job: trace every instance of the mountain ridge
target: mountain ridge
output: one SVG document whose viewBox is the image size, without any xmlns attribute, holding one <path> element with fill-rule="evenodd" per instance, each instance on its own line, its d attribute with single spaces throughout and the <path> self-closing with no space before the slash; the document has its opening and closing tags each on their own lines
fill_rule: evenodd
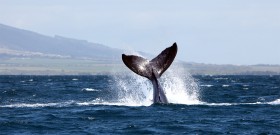
<svg viewBox="0 0 280 135">
<path fill-rule="evenodd" d="M 116 72 L 122 72 L 127 69 L 121 61 L 121 54 L 125 51 L 120 49 L 111 48 L 102 44 L 92 43 L 85 40 L 74 39 L 56 35 L 52 37 L 43 35 L 42 34 L 9 26 L 0 24 L 0 75 L 17 75 L 21 74 L 30 75 L 28 74 L 37 75 L 50 75 L 93 74 Z M 192 74 L 201 75 L 241 75 L 245 74 L 254 75 L 280 75 L 280 65 L 269 65 L 265 64 L 251 65 L 231 65 L 229 64 L 225 65 L 209 64 L 190 62 L 185 62 L 177 59 L 174 64 L 180 64 Z M 137 52 L 137 53 L 150 59 L 155 56 L 144 52 L 143 52 Z"/>
<path fill-rule="evenodd" d="M 21 54 L 18 52 L 25 52 L 22 56 L 26 56 L 26 52 L 28 52 L 36 54 L 47 54 L 41 56 L 47 56 L 49 55 L 54 56 L 58 56 L 76 58 L 102 59 L 114 60 L 116 56 L 119 56 L 123 51 L 119 49 L 111 48 L 102 44 L 92 43 L 85 40 L 81 40 L 59 36 L 52 37 L 43 35 L 38 33 L 26 30 L 20 29 L 5 25 L 0 24 L 0 48 L 3 55 L 6 49 L 7 50 L 6 55 L 13 51 L 17 51 L 19 56 Z M 10 54 L 13 55 L 13 53 Z"/>
</svg>

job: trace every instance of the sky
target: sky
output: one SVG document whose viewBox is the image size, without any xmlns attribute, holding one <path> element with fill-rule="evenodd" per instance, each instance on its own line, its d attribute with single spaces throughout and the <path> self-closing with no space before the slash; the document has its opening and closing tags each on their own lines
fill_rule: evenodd
<svg viewBox="0 0 280 135">
<path fill-rule="evenodd" d="M 32 31 L 50 36 L 58 35 L 71 38 L 86 40 L 96 43 L 100 43 L 113 48 L 118 48 L 127 50 L 142 51 L 156 55 L 176 41 L 178 45 L 178 49 L 177 59 L 189 62 L 194 62 L 212 64 L 232 64 L 241 65 L 264 64 L 280 64 L 280 0 L 172 0 L 71 0 L 0 0 L 0 23 L 7 25 Z"/>
</svg>

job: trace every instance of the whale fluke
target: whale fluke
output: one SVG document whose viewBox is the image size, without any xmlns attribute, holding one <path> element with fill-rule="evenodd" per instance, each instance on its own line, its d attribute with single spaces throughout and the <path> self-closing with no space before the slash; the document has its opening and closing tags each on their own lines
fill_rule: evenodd
<svg viewBox="0 0 280 135">
<path fill-rule="evenodd" d="M 128 55 L 122 54 L 122 59 L 125 65 L 134 72 L 139 75 L 147 78 L 151 80 L 153 77 L 152 73 L 154 72 L 158 74 L 158 77 L 160 77 L 168 68 L 172 63 L 177 53 L 177 44 L 175 43 L 170 47 L 169 47 L 164 50 L 156 57 L 150 61 L 144 58 L 137 56 L 132 55 Z"/>
<path fill-rule="evenodd" d="M 161 76 L 169 67 L 172 63 L 175 58 L 177 53 L 177 48 L 178 50 L 177 46 L 176 41 L 171 47 L 167 48 L 158 55 L 158 56 L 151 60 L 152 65 L 158 74 L 160 78 Z"/>
<path fill-rule="evenodd" d="M 144 58 L 138 56 L 122 54 L 122 59 L 125 65 L 134 72 L 139 75 L 147 78 L 152 82 L 154 91 L 153 92 L 153 102 L 156 103 L 168 103 L 167 97 L 166 97 L 164 92 L 157 79 L 161 77 L 161 76 L 168 68 L 172 63 L 175 58 L 178 49 L 176 43 L 175 43 L 170 47 L 169 47 L 164 50 L 156 57 L 150 61 Z"/>
</svg>

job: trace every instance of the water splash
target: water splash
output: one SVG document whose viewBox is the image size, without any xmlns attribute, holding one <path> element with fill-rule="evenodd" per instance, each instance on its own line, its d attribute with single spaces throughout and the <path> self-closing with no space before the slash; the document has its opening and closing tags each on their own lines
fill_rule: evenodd
<svg viewBox="0 0 280 135">
<path fill-rule="evenodd" d="M 199 100 L 199 87 L 197 83 L 194 79 L 186 70 L 182 65 L 178 65 L 178 64 L 173 66 L 164 74 L 163 74 L 162 78 L 160 81 L 162 86 L 166 93 L 166 95 L 170 103 L 183 104 L 198 104 L 202 103 Z"/>
<path fill-rule="evenodd" d="M 152 104 L 152 99 L 153 93 L 152 87 L 150 83 L 146 78 L 142 77 L 139 76 L 131 72 L 128 72 L 130 73 L 119 75 L 119 74 L 114 76 L 115 81 L 117 90 L 116 90 L 118 98 L 117 102 L 119 102 L 123 104 L 123 105 L 134 106 L 148 106 Z"/>
<path fill-rule="evenodd" d="M 169 102 L 177 104 L 200 104 L 199 97 L 199 87 L 191 75 L 184 69 L 182 65 L 178 65 L 171 66 L 163 75 L 159 80 L 163 89 L 165 92 Z M 119 74 L 114 76 L 114 80 L 116 81 L 116 86 L 118 89 L 117 94 L 118 92 L 118 101 L 125 105 L 148 106 L 152 104 L 153 96 L 153 88 L 151 82 L 145 78 L 138 75 L 130 71 L 129 73 L 122 75 Z"/>
</svg>

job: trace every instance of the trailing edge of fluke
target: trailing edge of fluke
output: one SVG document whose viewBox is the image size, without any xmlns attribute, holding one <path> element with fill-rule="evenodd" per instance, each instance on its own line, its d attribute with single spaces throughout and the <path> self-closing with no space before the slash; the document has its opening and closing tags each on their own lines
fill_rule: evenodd
<svg viewBox="0 0 280 135">
<path fill-rule="evenodd" d="M 145 77 L 151 81 L 153 85 L 153 102 L 156 103 L 168 103 L 168 101 L 164 92 L 158 81 L 158 77 L 159 79 L 163 73 L 167 70 L 172 63 L 176 56 L 178 48 L 176 42 L 173 45 L 167 48 L 161 52 L 158 56 L 151 60 L 150 61 L 146 59 L 139 56 L 122 54 L 122 59 L 125 65 L 131 70 L 135 73 L 141 76 Z"/>
</svg>

